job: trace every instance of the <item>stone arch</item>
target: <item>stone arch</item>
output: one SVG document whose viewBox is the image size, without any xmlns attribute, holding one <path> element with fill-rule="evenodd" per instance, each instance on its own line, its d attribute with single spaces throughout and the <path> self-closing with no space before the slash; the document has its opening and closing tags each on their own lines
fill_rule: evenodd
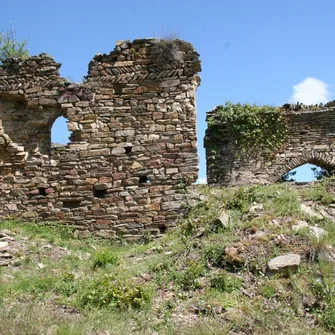
<svg viewBox="0 0 335 335">
<path fill-rule="evenodd" d="M 48 108 L 44 110 L 43 121 L 41 121 L 39 127 L 40 131 L 40 135 L 38 138 L 39 141 L 35 145 L 37 151 L 34 152 L 35 155 L 38 152 L 45 155 L 50 155 L 51 145 L 51 129 L 52 125 L 56 119 L 61 115 L 59 110 L 56 105 L 54 108 Z"/>
<path fill-rule="evenodd" d="M 287 160 L 285 165 L 280 166 L 269 176 L 270 182 L 278 182 L 283 175 L 292 170 L 296 168 L 305 164 L 311 164 L 316 165 L 327 170 L 335 170 L 335 156 L 330 155 L 326 152 L 318 152 L 314 150 L 300 156 L 292 157 L 291 159 Z"/>
<path fill-rule="evenodd" d="M 50 136 L 50 142 L 52 146 L 64 145 L 68 144 L 71 140 L 72 134 L 69 130 L 68 123 L 69 125 L 69 119 L 63 114 L 61 114 L 56 117 L 50 125 L 50 130 L 49 128 Z M 63 140 L 65 141 L 59 141 L 59 142 L 53 139 L 54 135 L 56 131 L 66 132 L 66 135 L 60 136 L 65 139 Z M 53 127 L 58 126 L 57 130 Z M 67 137 L 66 141 L 65 138 L 66 136 L 67 136 Z"/>
<path fill-rule="evenodd" d="M 209 184 L 216 184 L 228 186 L 233 186 L 249 184 L 266 184 L 278 182 L 281 176 L 295 168 L 308 163 L 313 164 L 330 171 L 335 169 L 335 107 L 331 105 L 317 107 L 315 106 L 297 109 L 293 108 L 288 110 L 284 109 L 281 110 L 285 117 L 286 126 L 284 143 L 278 148 L 271 153 L 265 152 L 260 148 L 256 150 L 258 154 L 252 153 L 249 155 L 242 152 L 236 144 L 236 138 L 237 134 L 232 133 L 230 128 L 223 125 L 218 128 L 209 127 L 206 131 L 205 143 L 207 164 L 207 179 Z M 207 120 L 216 115 L 218 110 L 215 109 L 207 114 Z M 213 143 L 216 145 L 213 150 Z M 220 137 L 217 136 L 219 131 Z"/>
</svg>

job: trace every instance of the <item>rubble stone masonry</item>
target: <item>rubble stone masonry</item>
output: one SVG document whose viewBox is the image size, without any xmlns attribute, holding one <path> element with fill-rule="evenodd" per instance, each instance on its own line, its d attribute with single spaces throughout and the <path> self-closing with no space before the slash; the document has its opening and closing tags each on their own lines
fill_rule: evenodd
<svg viewBox="0 0 335 335">
<path fill-rule="evenodd" d="M 283 175 L 295 168 L 304 164 L 309 163 L 317 165 L 328 170 L 335 170 L 335 107 L 331 103 L 329 107 L 317 107 L 309 109 L 303 109 L 286 108 L 281 108 L 286 120 L 286 125 L 285 140 L 282 146 L 270 155 L 266 156 L 260 149 L 256 155 L 249 157 L 241 156 L 240 151 L 235 142 L 236 137 L 228 127 L 224 124 L 220 129 L 220 137 L 216 136 L 209 128 L 206 132 L 205 141 L 207 168 L 207 179 L 209 184 L 215 184 L 227 186 L 233 186 L 253 184 L 270 184 L 279 181 Z M 211 149 L 209 144 L 215 141 L 219 149 L 214 153 Z M 217 112 L 215 108 L 212 112 L 207 113 L 207 119 Z"/>
<path fill-rule="evenodd" d="M 31 220 L 58 221 L 76 226 L 78 236 L 86 236 L 92 233 L 109 237 L 121 234 L 126 238 L 137 240 L 145 230 L 158 235 L 174 224 L 180 210 L 185 187 L 197 178 L 198 170 L 195 93 L 200 80 L 197 74 L 201 70 L 198 55 L 191 44 L 178 40 L 143 39 L 131 41 L 118 41 L 114 50 L 109 54 L 97 54 L 91 62 L 85 82 L 81 84 L 70 83 L 59 75 L 60 64 L 47 54 L 31 57 L 25 60 L 11 58 L 0 66 L 0 216 Z M 62 115 L 68 120 L 67 126 L 71 133 L 70 142 L 63 146 L 53 146 L 51 142 L 51 128 L 55 120 Z"/>
</svg>

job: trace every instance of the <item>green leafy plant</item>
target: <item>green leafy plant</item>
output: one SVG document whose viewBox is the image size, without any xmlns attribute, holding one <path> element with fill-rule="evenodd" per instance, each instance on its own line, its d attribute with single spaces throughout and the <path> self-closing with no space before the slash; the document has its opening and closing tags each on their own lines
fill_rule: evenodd
<svg viewBox="0 0 335 335">
<path fill-rule="evenodd" d="M 92 261 L 93 259 L 92 265 L 92 269 L 95 270 L 99 268 L 105 268 L 108 264 L 113 265 L 117 265 L 119 261 L 119 257 L 111 250 L 107 248 L 103 248 L 94 252 L 92 256 Z"/>
<path fill-rule="evenodd" d="M 208 264 L 215 267 L 224 267 L 225 263 L 225 247 L 221 245 L 216 245 L 212 244 L 207 246 L 206 247 L 204 251 L 204 258 L 207 264 Z"/>
<path fill-rule="evenodd" d="M 322 314 L 321 319 L 323 325 L 328 329 L 332 331 L 335 331 L 335 301 L 334 301 L 329 305 L 327 306 L 325 310 Z"/>
<path fill-rule="evenodd" d="M 150 299 L 149 291 L 142 285 L 136 285 L 135 283 L 126 281 L 113 275 L 104 275 L 104 276 L 94 281 L 84 289 L 78 300 L 78 305 L 83 308 L 96 308 L 127 309 L 133 308 L 137 309 L 143 307 Z"/>
<path fill-rule="evenodd" d="M 250 205 L 252 202 L 256 201 L 255 188 L 251 187 L 247 187 L 241 186 L 243 187 L 238 188 L 235 192 L 225 199 L 225 206 L 227 209 L 238 210 L 242 212 L 243 213 L 245 213 L 249 211 Z"/>
<path fill-rule="evenodd" d="M 304 199 L 309 200 L 317 201 L 323 204 L 327 205 L 331 203 L 335 202 L 335 195 L 329 192 L 329 190 L 332 190 L 332 185 L 330 185 L 330 183 L 331 179 L 325 179 L 320 182 L 310 187 L 304 189 L 300 191 L 300 193 Z"/>
<path fill-rule="evenodd" d="M 191 260 L 191 262 L 187 268 L 183 271 L 177 272 L 175 274 L 175 278 L 176 282 L 180 287 L 182 290 L 186 291 L 193 290 L 197 289 L 201 287 L 201 284 L 198 278 L 205 274 L 205 269 L 204 265 L 200 262 L 192 262 Z"/>
<path fill-rule="evenodd" d="M 276 296 L 276 287 L 272 284 L 265 284 L 259 287 L 259 292 L 263 297 L 268 299 Z"/>
<path fill-rule="evenodd" d="M 4 62 L 7 58 L 14 57 L 27 58 L 29 55 L 27 47 L 28 41 L 28 40 L 19 41 L 16 36 L 17 31 L 16 31 L 12 25 L 4 32 L 0 32 L 0 62 Z"/>
<path fill-rule="evenodd" d="M 219 290 L 223 292 L 231 293 L 232 292 L 241 288 L 242 284 L 242 280 L 234 276 L 230 275 L 226 273 L 222 273 L 211 278 L 210 282 L 210 286 Z"/>
<path fill-rule="evenodd" d="M 222 129 L 230 133 L 233 137 L 241 155 L 252 155 L 262 151 L 264 155 L 269 155 L 276 151 L 284 143 L 286 132 L 286 124 L 284 116 L 280 108 L 271 106 L 260 106 L 240 103 L 234 104 L 228 101 L 224 105 L 218 106 L 213 113 L 208 119 L 208 125 L 209 131 L 212 137 L 212 142 L 206 142 L 213 150 L 217 149 L 217 141 L 222 138 Z"/>
</svg>

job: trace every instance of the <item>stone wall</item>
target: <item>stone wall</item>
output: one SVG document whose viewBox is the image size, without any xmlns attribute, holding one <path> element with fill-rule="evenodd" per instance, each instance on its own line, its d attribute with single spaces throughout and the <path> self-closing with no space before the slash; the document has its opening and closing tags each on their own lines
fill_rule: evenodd
<svg viewBox="0 0 335 335">
<path fill-rule="evenodd" d="M 191 44 L 180 40 L 170 41 L 146 39 L 132 41 L 119 41 L 111 54 L 97 54 L 90 63 L 87 77 L 83 84 L 72 84 L 58 74 L 59 65 L 47 53 L 25 59 L 9 59 L 0 68 L 0 213 L 3 218 L 8 216 L 31 220 L 58 221 L 76 226 L 78 236 L 87 236 L 93 231 L 98 235 L 113 236 L 120 234 L 127 238 L 137 239 L 145 230 L 158 235 L 174 224 L 179 212 L 185 187 L 197 178 L 198 168 L 196 125 L 195 91 L 200 82 L 197 72 L 201 71 L 198 56 Z M 72 132 L 69 145 L 53 147 L 51 143 L 51 128 L 55 120 L 62 115 L 68 120 L 68 129 Z"/>
<path fill-rule="evenodd" d="M 287 129 L 285 137 L 285 143 L 275 152 L 268 157 L 261 151 L 251 157 L 241 155 L 239 149 L 235 143 L 236 136 L 226 126 L 220 127 L 220 139 L 211 132 L 211 128 L 206 130 L 205 142 L 207 165 L 207 179 L 209 184 L 216 184 L 228 186 L 251 184 L 270 184 L 280 180 L 282 176 L 291 170 L 306 163 L 314 164 L 332 171 L 335 167 L 335 107 L 306 109 L 296 109 L 287 106 L 281 110 L 286 119 Z M 219 150 L 214 154 L 210 149 L 210 144 L 215 140 Z M 216 113 L 215 109 L 207 114 L 207 119 Z"/>
</svg>

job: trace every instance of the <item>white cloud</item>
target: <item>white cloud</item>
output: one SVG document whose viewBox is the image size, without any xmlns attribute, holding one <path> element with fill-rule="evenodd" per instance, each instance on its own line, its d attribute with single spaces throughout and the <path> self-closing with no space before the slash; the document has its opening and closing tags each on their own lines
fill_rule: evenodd
<svg viewBox="0 0 335 335">
<path fill-rule="evenodd" d="M 329 91 L 328 84 L 320 80 L 315 78 L 307 77 L 301 82 L 293 87 L 293 93 L 290 99 L 290 103 L 295 103 L 299 102 L 307 105 L 323 103 L 330 101 L 331 92 Z"/>
<path fill-rule="evenodd" d="M 196 182 L 196 184 L 207 184 L 207 178 L 205 177 L 200 177 Z"/>
</svg>

